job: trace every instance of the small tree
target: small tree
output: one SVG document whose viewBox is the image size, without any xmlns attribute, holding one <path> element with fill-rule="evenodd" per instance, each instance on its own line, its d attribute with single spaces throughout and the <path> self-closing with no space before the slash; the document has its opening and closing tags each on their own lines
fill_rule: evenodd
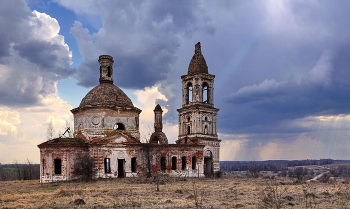
<svg viewBox="0 0 350 209">
<path fill-rule="evenodd" d="M 53 139 L 54 135 L 54 129 L 52 120 L 48 123 L 47 134 L 47 140 Z"/>
<path fill-rule="evenodd" d="M 74 167 L 73 174 L 78 178 L 76 179 L 80 179 L 84 181 L 88 181 L 92 180 L 95 175 L 95 169 L 94 171 L 93 161 L 89 153 L 82 153 L 75 159 L 74 163 Z"/>
<path fill-rule="evenodd" d="M 254 162 L 253 164 L 249 166 L 248 171 L 249 176 L 253 178 L 258 178 L 261 170 L 260 169 L 258 165 Z"/>
<path fill-rule="evenodd" d="M 29 159 L 26 160 L 28 161 L 23 164 L 18 164 L 16 160 L 15 163 L 15 168 L 14 172 L 17 177 L 18 180 L 27 180 L 38 179 L 40 174 L 39 173 L 40 168 L 39 165 L 35 165 L 31 163 Z"/>
<path fill-rule="evenodd" d="M 294 174 L 296 178 L 300 181 L 302 181 L 304 177 L 304 176 L 308 174 L 308 170 L 306 168 L 300 167 L 298 167 L 294 169 Z"/>
<path fill-rule="evenodd" d="M 151 177 L 152 175 L 152 166 L 151 161 L 153 156 L 152 156 L 151 152 L 153 149 L 152 150 L 152 145 L 148 142 L 150 142 L 150 138 L 153 132 L 149 126 L 148 126 L 144 128 L 146 129 L 145 133 L 142 133 L 141 136 L 141 140 L 144 142 L 143 147 L 144 153 L 145 151 L 144 164 L 146 165 L 147 173 L 147 177 Z"/>
</svg>

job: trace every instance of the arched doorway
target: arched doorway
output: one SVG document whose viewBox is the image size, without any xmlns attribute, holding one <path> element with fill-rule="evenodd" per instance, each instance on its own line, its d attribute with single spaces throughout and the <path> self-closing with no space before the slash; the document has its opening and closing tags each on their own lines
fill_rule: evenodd
<svg viewBox="0 0 350 209">
<path fill-rule="evenodd" d="M 213 174 L 213 156 L 211 151 L 210 150 L 206 150 L 204 153 L 204 172 L 205 176 L 212 176 Z"/>
</svg>

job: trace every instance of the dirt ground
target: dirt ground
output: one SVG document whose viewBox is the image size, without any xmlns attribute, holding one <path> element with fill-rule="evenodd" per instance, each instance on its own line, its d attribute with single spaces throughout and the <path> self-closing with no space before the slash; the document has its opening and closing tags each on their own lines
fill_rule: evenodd
<svg viewBox="0 0 350 209">
<path fill-rule="evenodd" d="M 90 182 L 67 182 L 40 184 L 37 180 L 25 181 L 16 181 L 0 182 L 0 208 L 121 208 L 240 208 L 350 208 L 350 185 L 338 183 L 331 184 L 317 183 L 297 183 L 287 179 L 284 180 L 256 178 L 258 179 L 248 178 L 189 179 L 169 179 L 160 181 L 159 188 L 157 192 L 157 183 L 149 179 L 121 179 L 101 180 Z"/>
</svg>

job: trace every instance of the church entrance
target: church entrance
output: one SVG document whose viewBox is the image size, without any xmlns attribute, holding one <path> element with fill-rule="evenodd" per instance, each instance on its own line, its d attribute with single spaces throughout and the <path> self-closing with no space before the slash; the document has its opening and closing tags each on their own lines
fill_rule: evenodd
<svg viewBox="0 0 350 209">
<path fill-rule="evenodd" d="M 118 178 L 124 178 L 125 176 L 125 171 L 124 167 L 125 163 L 125 159 L 118 159 Z"/>
<path fill-rule="evenodd" d="M 210 150 L 206 150 L 204 154 L 204 173 L 206 177 L 209 177 L 213 175 L 213 161 L 212 152 Z"/>
</svg>

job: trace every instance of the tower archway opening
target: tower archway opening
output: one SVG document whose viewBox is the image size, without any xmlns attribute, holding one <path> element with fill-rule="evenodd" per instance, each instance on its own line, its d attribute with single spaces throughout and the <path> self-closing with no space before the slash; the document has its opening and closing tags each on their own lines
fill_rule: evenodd
<svg viewBox="0 0 350 209">
<path fill-rule="evenodd" d="M 206 150 L 204 153 L 204 172 L 205 176 L 209 177 L 213 175 L 213 156 L 211 151 L 210 150 Z"/>
<path fill-rule="evenodd" d="M 187 85 L 186 90 L 186 104 L 192 103 L 192 99 L 194 98 L 192 96 L 193 92 L 192 94 L 193 90 L 192 84 L 190 81 Z"/>
<path fill-rule="evenodd" d="M 202 102 L 205 103 L 209 103 L 208 84 L 207 82 L 204 82 L 202 86 Z"/>
</svg>

